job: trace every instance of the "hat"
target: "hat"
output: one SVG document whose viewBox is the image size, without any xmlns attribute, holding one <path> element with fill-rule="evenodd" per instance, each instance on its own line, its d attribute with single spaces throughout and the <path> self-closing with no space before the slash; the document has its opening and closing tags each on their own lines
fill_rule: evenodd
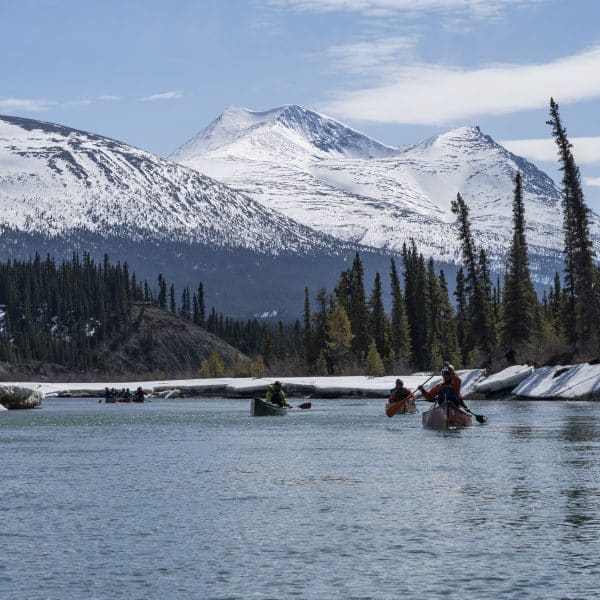
<svg viewBox="0 0 600 600">
<path fill-rule="evenodd" d="M 402 380 L 401 379 L 397 379 L 396 381 L 396 385 L 402 387 L 404 386 L 402 385 L 404 385 Z"/>
</svg>

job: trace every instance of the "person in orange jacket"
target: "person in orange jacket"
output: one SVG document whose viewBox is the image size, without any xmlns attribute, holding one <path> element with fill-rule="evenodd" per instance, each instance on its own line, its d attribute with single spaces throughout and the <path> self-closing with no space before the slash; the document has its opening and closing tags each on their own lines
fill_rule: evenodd
<svg viewBox="0 0 600 600">
<path fill-rule="evenodd" d="M 414 397 L 411 390 L 408 388 L 404 387 L 403 381 L 400 379 L 396 379 L 396 383 L 394 388 L 390 390 L 390 394 L 388 400 L 389 404 L 402 401 L 410 402 L 414 402 Z"/>
<path fill-rule="evenodd" d="M 439 405 L 450 401 L 457 407 L 462 407 L 468 411 L 468 408 L 462 399 L 461 394 L 461 380 L 452 366 L 448 362 L 444 362 L 441 372 L 443 378 L 443 382 L 426 391 L 422 385 L 418 387 L 422 394 L 425 400 L 432 402 L 437 401 Z"/>
</svg>

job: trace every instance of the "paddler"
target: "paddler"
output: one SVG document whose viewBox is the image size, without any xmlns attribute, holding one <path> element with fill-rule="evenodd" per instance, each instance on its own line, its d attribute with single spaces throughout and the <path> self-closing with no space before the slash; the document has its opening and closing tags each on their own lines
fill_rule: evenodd
<svg viewBox="0 0 600 600">
<path fill-rule="evenodd" d="M 414 397 L 411 390 L 408 388 L 404 387 L 404 382 L 400 379 L 396 379 L 395 387 L 390 390 L 390 395 L 388 401 L 390 404 L 398 402 L 414 402 Z"/>
<path fill-rule="evenodd" d="M 287 402 L 286 396 L 281 383 L 282 382 L 276 381 L 274 383 L 269 385 L 267 389 L 266 398 L 266 402 L 278 405 L 281 407 L 285 407 L 289 406 Z"/>
<path fill-rule="evenodd" d="M 437 401 L 440 405 L 450 401 L 457 407 L 462 407 L 466 412 L 470 411 L 462 399 L 461 394 L 461 380 L 454 369 L 454 367 L 447 362 L 444 362 L 441 371 L 443 382 L 437 385 L 427 391 L 421 384 L 418 388 L 421 392 L 425 400 L 432 402 Z"/>
</svg>

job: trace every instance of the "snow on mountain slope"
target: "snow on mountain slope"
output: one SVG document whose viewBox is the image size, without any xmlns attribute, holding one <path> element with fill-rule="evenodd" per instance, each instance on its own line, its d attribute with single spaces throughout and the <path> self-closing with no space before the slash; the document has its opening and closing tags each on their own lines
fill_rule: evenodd
<svg viewBox="0 0 600 600">
<path fill-rule="evenodd" d="M 531 163 L 511 153 L 475 127 L 461 127 L 405 149 L 384 146 L 355 131 L 346 136 L 347 129 L 333 120 L 299 107 L 290 106 L 263 113 L 254 113 L 241 109 L 227 111 L 169 158 L 224 182 L 249 195 L 263 204 L 315 229 L 347 241 L 395 251 L 412 238 L 424 254 L 443 261 L 459 262 L 460 255 L 450 203 L 459 191 L 469 206 L 475 236 L 489 253 L 494 266 L 502 272 L 512 233 L 512 202 L 514 178 L 518 170 L 522 174 L 529 244 L 534 274 L 539 281 L 547 281 L 562 260 L 562 222 L 559 191 L 551 179 Z M 592 230 L 596 242 L 600 242 L 600 217 L 592 215 Z M 320 118 L 328 124 L 319 128 Z"/>
<path fill-rule="evenodd" d="M 0 206 L 2 210 L 0 225 L 13 230 L 50 236 L 67 236 L 73 231 L 146 240 L 150 239 L 198 243 L 216 247 L 247 249 L 274 255 L 284 252 L 301 253 L 316 250 L 330 250 L 336 246 L 335 242 L 206 176 L 115 140 L 54 124 L 13 117 L 0 117 Z"/>
<path fill-rule="evenodd" d="M 395 154 L 399 149 L 386 146 L 330 118 L 296 105 L 288 105 L 263 112 L 253 112 L 243 108 L 229 108 L 206 128 L 190 140 L 169 158 L 176 162 L 183 162 L 195 157 L 206 156 L 244 159 L 249 156 L 254 160 L 273 161 L 275 151 L 280 158 L 295 163 L 302 163 L 315 158 L 375 158 Z"/>
</svg>

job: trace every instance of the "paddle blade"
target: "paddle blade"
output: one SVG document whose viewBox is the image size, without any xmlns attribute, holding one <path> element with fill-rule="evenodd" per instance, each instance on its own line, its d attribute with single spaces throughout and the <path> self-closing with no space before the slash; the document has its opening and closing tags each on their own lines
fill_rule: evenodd
<svg viewBox="0 0 600 600">
<path fill-rule="evenodd" d="M 487 423 L 488 420 L 487 417 L 486 417 L 482 415 L 474 415 L 478 423 L 483 424 Z"/>
<path fill-rule="evenodd" d="M 310 402 L 304 402 L 306 403 L 299 404 L 297 407 L 301 409 L 310 409 L 312 405 L 312 403 Z"/>
</svg>

